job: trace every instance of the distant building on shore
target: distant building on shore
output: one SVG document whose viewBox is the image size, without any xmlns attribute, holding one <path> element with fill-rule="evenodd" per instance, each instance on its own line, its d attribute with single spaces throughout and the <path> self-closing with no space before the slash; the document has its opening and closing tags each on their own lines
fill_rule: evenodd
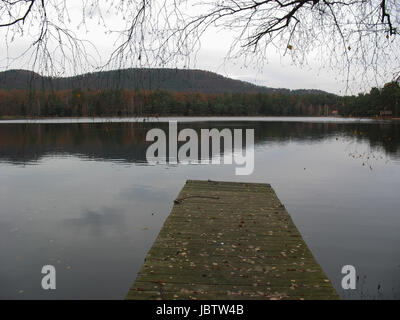
<svg viewBox="0 0 400 320">
<path fill-rule="evenodd" d="M 387 110 L 381 110 L 379 113 L 379 117 L 382 118 L 387 119 L 391 119 L 393 115 L 392 112 L 393 111 Z"/>
</svg>

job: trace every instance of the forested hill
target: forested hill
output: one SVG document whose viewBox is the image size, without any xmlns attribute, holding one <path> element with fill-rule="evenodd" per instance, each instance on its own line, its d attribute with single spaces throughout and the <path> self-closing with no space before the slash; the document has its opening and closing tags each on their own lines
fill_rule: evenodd
<svg viewBox="0 0 400 320">
<path fill-rule="evenodd" d="M 224 77 L 215 73 L 197 70 L 157 69 L 125 69 L 125 70 L 101 72 L 66 78 L 49 78 L 24 70 L 11 70 L 0 73 L 0 117 L 81 116 L 129 116 L 152 115 L 208 116 L 213 115 L 236 116 L 318 116 L 326 115 L 361 116 L 375 117 L 381 115 L 398 118 L 400 114 L 400 86 L 398 81 L 387 82 L 382 88 L 372 88 L 370 93 L 362 93 L 355 96 L 339 96 L 318 90 L 302 90 L 274 89 Z"/>
<path fill-rule="evenodd" d="M 71 77 L 44 77 L 36 73 L 24 70 L 12 70 L 0 72 L 0 89 L 10 90 L 15 89 L 21 89 L 26 90 L 32 88 L 38 90 L 67 90 L 77 88 L 85 90 L 116 89 L 114 88 L 136 90 L 160 90 L 180 92 L 227 93 L 271 93 L 275 92 L 284 93 L 288 93 L 296 95 L 313 94 L 327 94 L 326 92 L 315 90 L 303 90 L 276 89 L 262 86 L 258 86 L 244 81 L 228 78 L 212 72 L 198 70 L 176 69 L 122 69 L 124 70 L 107 71 L 92 73 Z"/>
</svg>

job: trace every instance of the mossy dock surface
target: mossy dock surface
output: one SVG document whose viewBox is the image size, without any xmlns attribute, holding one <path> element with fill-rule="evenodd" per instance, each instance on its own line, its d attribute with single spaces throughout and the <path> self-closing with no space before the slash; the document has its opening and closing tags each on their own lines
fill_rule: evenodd
<svg viewBox="0 0 400 320">
<path fill-rule="evenodd" d="M 175 201 L 173 208 L 148 254 L 135 282 L 129 291 L 126 299 L 209 299 L 213 300 L 228 299 L 339 299 L 338 294 L 307 246 L 288 213 L 269 184 L 246 183 L 188 180 Z"/>
</svg>

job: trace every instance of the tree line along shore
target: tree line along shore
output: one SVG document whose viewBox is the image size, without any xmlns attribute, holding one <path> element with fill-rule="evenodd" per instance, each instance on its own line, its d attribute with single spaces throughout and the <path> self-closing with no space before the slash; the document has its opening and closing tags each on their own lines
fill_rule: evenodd
<svg viewBox="0 0 400 320">
<path fill-rule="evenodd" d="M 222 93 L 218 94 L 195 92 L 178 92 L 163 90 L 140 90 L 118 89 L 85 90 L 77 88 L 69 90 L 49 91 L 17 90 L 0 90 L 0 118 L 64 117 L 129 116 L 332 116 L 377 117 L 382 116 L 400 118 L 400 87 L 398 82 L 391 82 L 380 88 L 373 87 L 369 93 L 352 96 L 338 96 L 331 94 L 314 93 L 296 94 L 283 92 L 235 93 Z"/>
</svg>

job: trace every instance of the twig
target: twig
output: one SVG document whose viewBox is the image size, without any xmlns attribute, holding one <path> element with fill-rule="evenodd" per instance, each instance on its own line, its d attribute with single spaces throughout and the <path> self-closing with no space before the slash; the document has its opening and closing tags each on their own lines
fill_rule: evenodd
<svg viewBox="0 0 400 320">
<path fill-rule="evenodd" d="M 185 200 L 189 198 L 205 198 L 214 199 L 218 200 L 220 198 L 216 196 L 210 196 L 194 195 L 189 195 L 191 196 L 182 197 L 184 198 L 175 199 L 174 202 L 175 204 L 179 204 L 184 200 Z"/>
</svg>

